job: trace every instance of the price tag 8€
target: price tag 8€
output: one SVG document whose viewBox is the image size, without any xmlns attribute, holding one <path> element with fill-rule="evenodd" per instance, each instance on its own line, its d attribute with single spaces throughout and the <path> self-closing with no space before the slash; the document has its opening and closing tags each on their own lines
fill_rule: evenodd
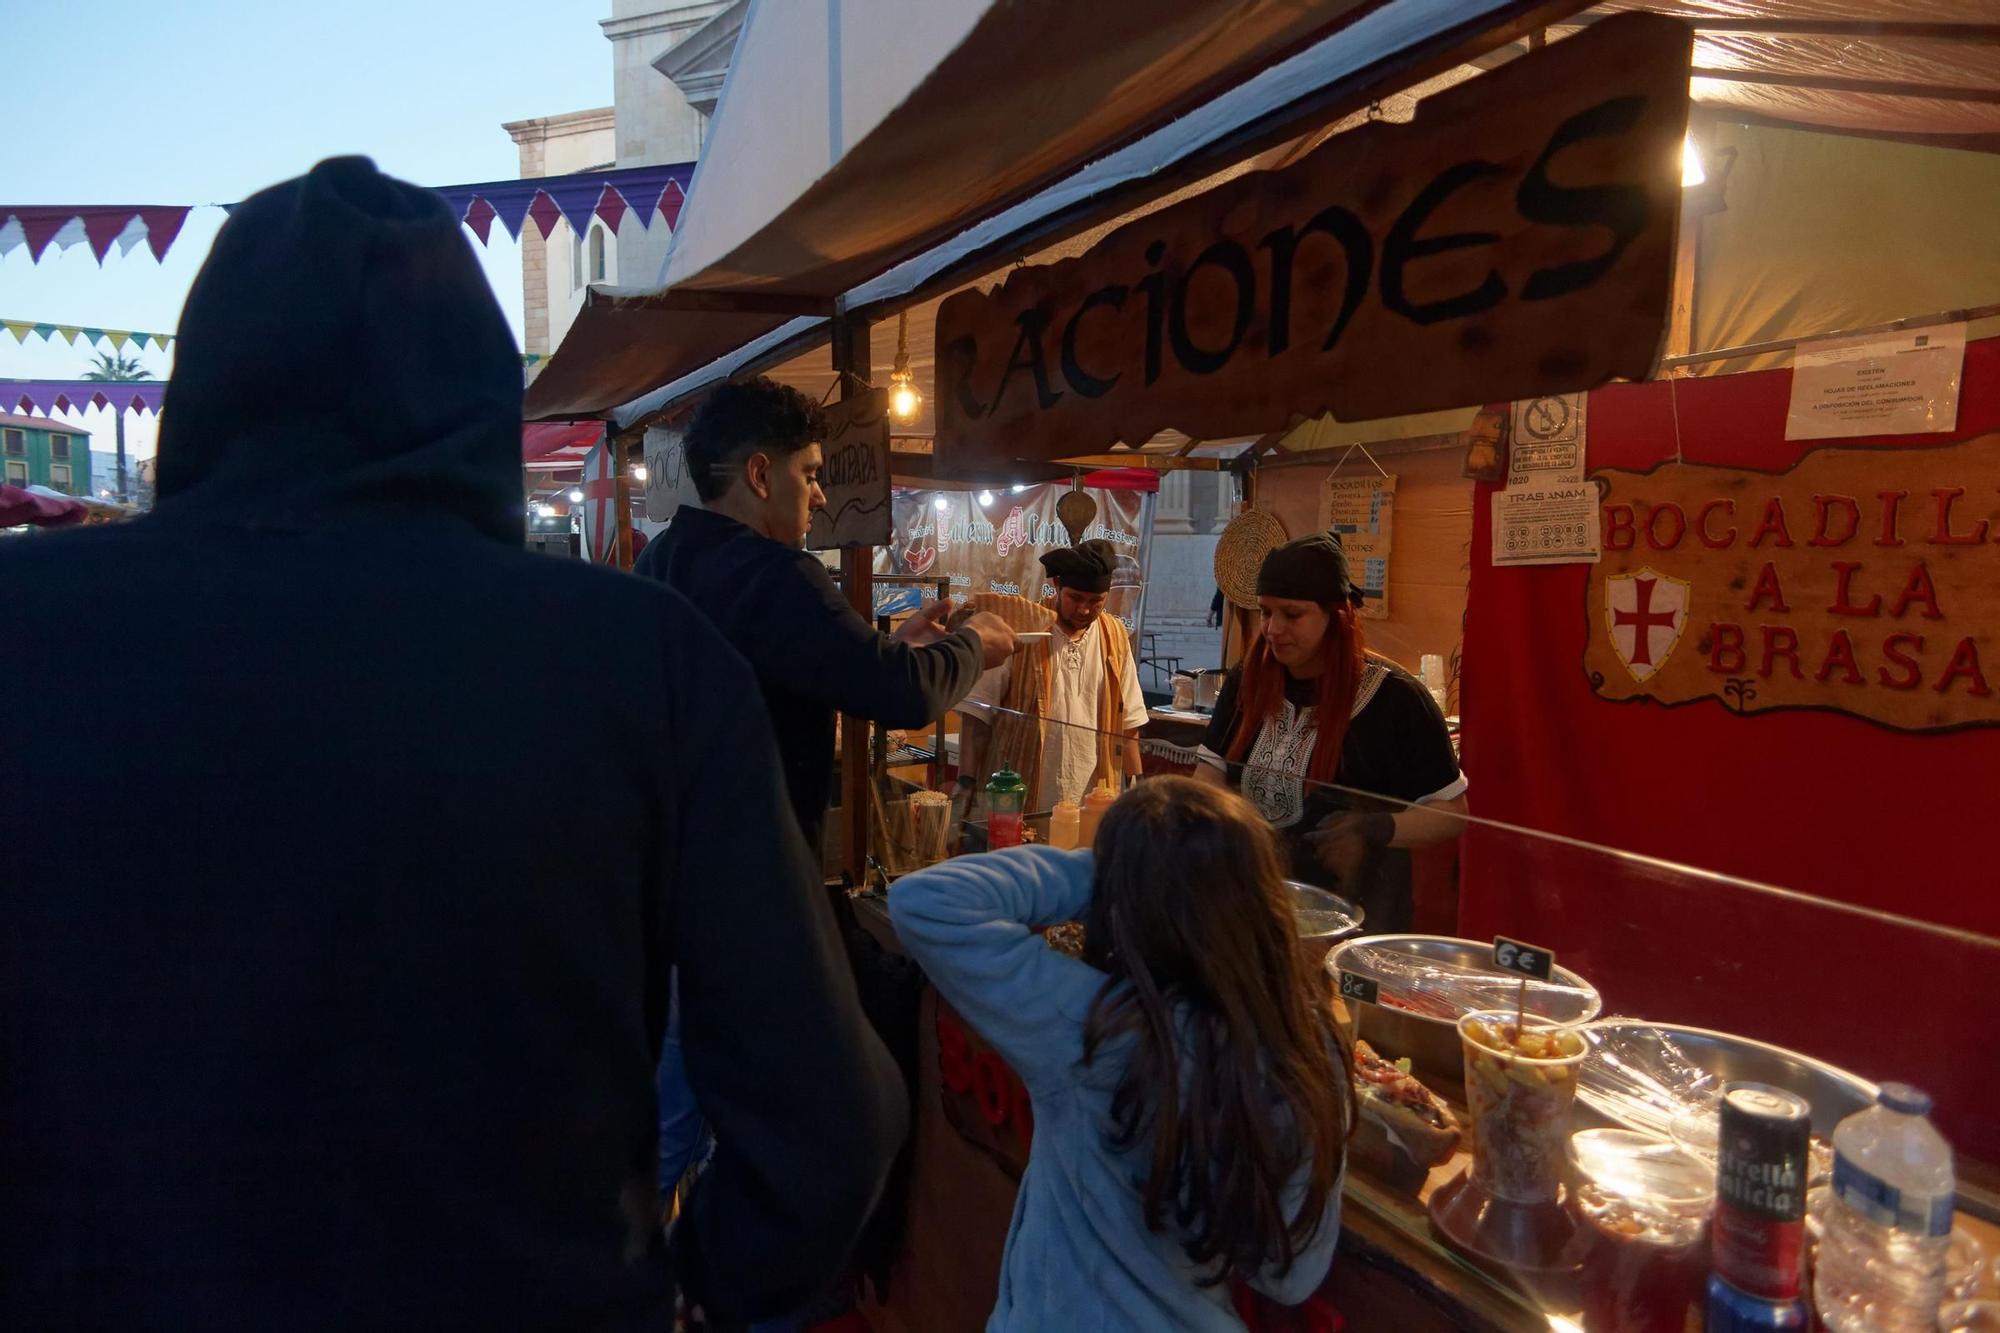
<svg viewBox="0 0 2000 1333">
<path fill-rule="evenodd" d="M 1338 974 L 1339 994 L 1342 999 L 1370 1003 L 1378 1003 L 1378 983 L 1374 980 L 1342 969 Z"/>
</svg>

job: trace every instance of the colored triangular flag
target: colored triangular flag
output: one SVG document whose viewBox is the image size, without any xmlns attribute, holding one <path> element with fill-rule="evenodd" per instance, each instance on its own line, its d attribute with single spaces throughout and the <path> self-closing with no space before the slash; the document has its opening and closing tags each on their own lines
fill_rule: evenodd
<svg viewBox="0 0 2000 1333">
<path fill-rule="evenodd" d="M 157 260 L 163 260 L 168 248 L 178 235 L 190 210 L 185 207 L 141 209 L 139 215 L 145 226 L 148 244 Z"/>
<path fill-rule="evenodd" d="M 4 327 L 7 331 L 13 334 L 19 342 L 24 343 L 34 326 L 31 322 L 23 321 L 0 321 L 0 327 Z"/>
<path fill-rule="evenodd" d="M 615 235 L 624 216 L 628 210 L 628 205 L 622 194 L 610 185 L 605 185 L 595 208 L 595 213 Z"/>
<path fill-rule="evenodd" d="M 134 332 L 131 336 L 134 343 L 139 349 L 144 350 L 148 345 L 151 335 L 144 332 Z"/>
<path fill-rule="evenodd" d="M 462 221 L 477 235 L 482 244 L 490 244 L 490 226 L 497 214 L 492 206 L 482 197 L 475 195 L 469 201 Z"/>
<path fill-rule="evenodd" d="M 106 331 L 100 328 L 85 327 L 80 330 L 82 336 L 89 341 L 90 346 L 94 348 L 103 341 L 106 335 Z"/>
<path fill-rule="evenodd" d="M 545 191 L 538 191 L 528 208 L 527 214 L 537 225 L 540 235 L 545 239 L 553 235 L 555 225 L 562 217 L 559 207 Z"/>
<path fill-rule="evenodd" d="M 105 334 L 111 342 L 115 352 L 122 353 L 126 343 L 132 336 L 129 332 L 121 330 L 110 330 Z"/>
<path fill-rule="evenodd" d="M 33 331 L 46 342 L 53 342 L 56 334 L 56 326 L 48 323 L 38 323 L 33 326 Z"/>
<path fill-rule="evenodd" d="M 77 326 L 56 326 L 56 333 L 62 337 L 72 346 L 82 330 Z"/>
</svg>

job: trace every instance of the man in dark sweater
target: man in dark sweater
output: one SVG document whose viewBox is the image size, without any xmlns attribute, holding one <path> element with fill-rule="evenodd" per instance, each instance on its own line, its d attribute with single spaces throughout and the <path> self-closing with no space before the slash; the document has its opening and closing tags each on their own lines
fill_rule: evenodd
<svg viewBox="0 0 2000 1333">
<path fill-rule="evenodd" d="M 812 513 L 825 504 L 817 482 L 824 420 L 812 400 L 786 386 L 762 378 L 720 386 L 699 407 L 684 440 L 687 466 L 702 505 L 681 507 L 666 533 L 646 546 L 636 572 L 661 580 L 688 597 L 752 665 L 772 717 L 794 810 L 809 846 L 817 849 L 831 787 L 836 710 L 898 728 L 931 724 L 970 692 L 983 670 L 1007 660 L 1014 648 L 1014 633 L 998 616 L 980 612 L 950 636 L 937 630 L 953 608 L 942 600 L 907 621 L 896 635 L 881 635 L 849 606 L 821 563 L 802 548 Z"/>
<path fill-rule="evenodd" d="M 715 1313 L 752 1318 L 794 1308 L 841 1269 L 906 1127 L 901 1081 L 862 1015 L 827 904 L 785 801 L 769 725 L 747 666 L 682 597 L 648 582 L 522 551 L 519 358 L 483 275 L 446 203 L 350 157 L 260 194 L 233 212 L 189 297 L 159 442 L 159 509 L 132 522 L 0 545 L 0 679 L 24 685 L 0 742 L 0 1329 L 663 1329 L 671 1324 L 672 1275 L 659 1238 L 653 1086 L 670 968 L 677 965 L 688 1075 L 720 1144 L 674 1238 L 682 1285 Z"/>
</svg>

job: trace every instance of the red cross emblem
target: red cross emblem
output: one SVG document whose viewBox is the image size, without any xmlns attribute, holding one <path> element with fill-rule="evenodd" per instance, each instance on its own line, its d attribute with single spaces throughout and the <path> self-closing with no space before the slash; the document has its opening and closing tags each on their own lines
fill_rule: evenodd
<svg viewBox="0 0 2000 1333">
<path fill-rule="evenodd" d="M 1635 681 L 1644 682 L 1664 666 L 1677 645 L 1685 628 L 1690 588 L 1688 581 L 1665 576 L 1649 568 L 1605 579 L 1605 625 L 1615 652 Z"/>
<path fill-rule="evenodd" d="M 617 489 L 613 469 L 613 453 L 608 441 L 597 444 L 587 455 L 582 470 L 582 488 L 585 498 L 582 514 L 585 557 L 596 563 L 613 564 L 617 559 Z"/>
</svg>

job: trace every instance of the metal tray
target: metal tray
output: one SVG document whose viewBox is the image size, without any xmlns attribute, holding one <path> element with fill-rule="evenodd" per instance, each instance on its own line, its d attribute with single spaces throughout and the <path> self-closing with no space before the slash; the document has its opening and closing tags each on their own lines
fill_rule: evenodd
<svg viewBox="0 0 2000 1333">
<path fill-rule="evenodd" d="M 1590 1024 L 1585 1035 L 1593 1047 L 1579 1074 L 1577 1096 L 1596 1113 L 1617 1124 L 1670 1138 L 1672 1114 L 1662 1105 L 1635 1104 L 1630 1098 L 1609 1096 L 1602 1079 L 1593 1080 L 1593 1072 L 1603 1072 L 1596 1054 L 1607 1034 L 1656 1031 L 1674 1044 L 1693 1065 L 1714 1076 L 1717 1084 L 1743 1080 L 1771 1085 L 1805 1098 L 1812 1105 L 1812 1132 L 1828 1140 L 1841 1119 L 1875 1103 L 1876 1085 L 1845 1070 L 1803 1054 L 1745 1037 L 1716 1031 L 1616 1017 Z"/>
<path fill-rule="evenodd" d="M 1388 1058 L 1409 1057 L 1420 1072 L 1456 1083 L 1462 1076 L 1463 1058 L 1455 1020 L 1374 1004 L 1356 1004 L 1357 1035 Z M 1330 976 L 1336 976 L 1350 952 L 1363 946 L 1385 948 L 1409 956 L 1414 962 L 1435 964 L 1506 977 L 1512 976 L 1492 966 L 1492 943 L 1451 937 L 1408 934 L 1365 936 L 1349 940 L 1335 947 L 1324 962 Z M 1557 965 L 1551 980 L 1584 993 L 1567 1012 L 1550 1012 L 1554 1006 L 1529 1004 L 1530 1011 L 1567 1022 L 1589 1022 L 1601 1012 L 1602 1002 L 1595 988 L 1576 972 Z"/>
</svg>

